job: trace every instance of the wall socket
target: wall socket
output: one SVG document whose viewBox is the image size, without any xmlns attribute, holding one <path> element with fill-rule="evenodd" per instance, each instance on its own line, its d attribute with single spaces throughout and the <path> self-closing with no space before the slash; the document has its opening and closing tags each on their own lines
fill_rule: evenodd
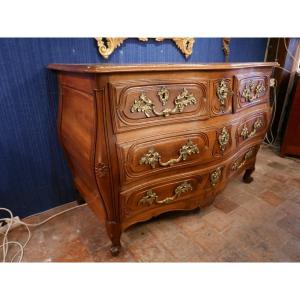
<svg viewBox="0 0 300 300">
<path fill-rule="evenodd" d="M 5 234 L 12 219 L 12 223 L 10 229 L 11 230 L 22 225 L 22 223 L 19 217 L 17 216 L 16 215 L 13 219 L 7 218 L 2 219 L 1 223 L 0 224 L 0 233 Z"/>
</svg>

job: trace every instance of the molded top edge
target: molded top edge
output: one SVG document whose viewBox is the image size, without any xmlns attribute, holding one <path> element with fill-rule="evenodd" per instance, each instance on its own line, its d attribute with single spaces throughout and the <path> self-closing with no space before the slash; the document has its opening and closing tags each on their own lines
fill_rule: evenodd
<svg viewBox="0 0 300 300">
<path fill-rule="evenodd" d="M 280 65 L 276 62 L 252 62 L 248 63 L 220 63 L 198 64 L 136 64 L 135 65 L 129 64 L 49 64 L 48 68 L 53 70 L 69 72 L 90 73 L 99 73 L 132 72 L 157 71 L 172 71 L 183 70 L 187 71 L 198 70 L 217 70 L 238 69 L 258 67 L 275 67 Z"/>
</svg>

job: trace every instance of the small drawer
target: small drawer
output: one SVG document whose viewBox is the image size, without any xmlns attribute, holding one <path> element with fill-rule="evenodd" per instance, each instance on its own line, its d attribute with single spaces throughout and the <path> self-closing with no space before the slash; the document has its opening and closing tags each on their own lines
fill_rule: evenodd
<svg viewBox="0 0 300 300">
<path fill-rule="evenodd" d="M 269 113 L 265 112 L 260 112 L 262 113 L 257 113 L 247 117 L 247 118 L 242 119 L 242 120 L 237 128 L 236 132 L 236 136 L 237 146 L 242 146 L 246 143 L 255 139 L 259 138 L 263 138 L 266 132 L 268 124 L 268 119 Z"/>
<path fill-rule="evenodd" d="M 245 150 L 244 151 L 239 153 L 232 161 L 228 169 L 229 174 L 227 174 L 228 177 L 232 176 L 235 173 L 239 173 L 244 170 L 250 165 L 253 164 L 256 158 L 256 155 L 260 147 L 260 145 L 256 145 L 249 147 Z"/>
<path fill-rule="evenodd" d="M 111 98 L 113 102 L 112 114 L 114 115 L 114 128 L 116 132 L 120 132 L 129 130 L 172 122 L 172 123 L 200 119 L 204 120 L 209 118 L 209 107 L 207 91 L 208 87 L 208 82 L 199 80 L 188 80 L 180 82 L 175 82 L 167 79 L 162 81 L 154 81 L 150 84 L 141 80 L 126 82 L 118 82 L 110 84 L 110 88 Z"/>
<path fill-rule="evenodd" d="M 252 73 L 245 75 L 239 75 L 235 76 L 235 85 L 236 87 L 234 101 L 234 112 L 237 112 L 249 107 L 259 104 L 269 102 L 269 76 L 262 73 Z"/>
</svg>

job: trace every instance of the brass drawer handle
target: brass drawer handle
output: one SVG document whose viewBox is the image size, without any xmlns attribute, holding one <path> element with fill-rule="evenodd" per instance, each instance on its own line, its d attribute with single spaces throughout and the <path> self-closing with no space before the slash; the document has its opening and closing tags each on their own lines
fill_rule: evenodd
<svg viewBox="0 0 300 300">
<path fill-rule="evenodd" d="M 254 80 L 250 80 L 250 82 L 246 84 L 244 89 L 242 92 L 242 97 L 244 97 L 248 102 L 252 102 L 261 96 L 266 90 L 266 89 L 263 83 L 259 81 L 256 86 L 255 88 L 253 81 Z"/>
<path fill-rule="evenodd" d="M 253 147 L 249 149 L 245 154 L 242 160 L 240 159 L 236 160 L 232 166 L 232 170 L 235 171 L 243 167 L 248 161 L 249 160 L 254 157 L 255 153 L 255 147 Z"/>
<path fill-rule="evenodd" d="M 230 134 L 227 129 L 228 128 L 224 127 L 223 128 L 220 133 L 218 137 L 219 145 L 220 145 L 220 149 L 223 153 L 225 150 L 226 146 L 229 142 L 230 138 Z"/>
<path fill-rule="evenodd" d="M 218 84 L 216 93 L 220 103 L 221 109 L 224 110 L 225 106 L 225 101 L 227 100 L 228 96 L 233 95 L 233 91 L 228 86 L 225 79 L 222 79 L 219 84 Z"/>
<path fill-rule="evenodd" d="M 179 154 L 178 158 L 173 158 L 166 162 L 162 162 L 161 159 L 161 155 L 153 148 L 148 150 L 148 152 L 142 156 L 139 163 L 140 163 L 140 165 L 146 164 L 144 165 L 151 165 L 152 168 L 155 168 L 157 163 L 161 166 L 166 167 L 166 166 L 170 166 L 183 160 L 183 161 L 187 159 L 187 157 L 193 154 L 197 154 L 199 153 L 199 149 L 197 145 L 193 144 L 193 143 L 190 139 L 188 142 L 179 149 Z"/>
<path fill-rule="evenodd" d="M 241 132 L 240 136 L 245 140 L 255 135 L 257 131 L 257 129 L 261 128 L 263 126 L 263 122 L 262 122 L 261 118 L 258 118 L 253 125 L 253 128 L 251 132 L 249 132 L 249 130 L 246 125 L 246 123 L 244 126 Z"/>
<path fill-rule="evenodd" d="M 189 93 L 186 88 L 183 88 L 183 91 L 176 97 L 174 101 L 174 105 L 173 109 L 169 108 L 166 108 L 160 112 L 156 111 L 155 106 L 150 98 L 148 98 L 144 92 L 140 95 L 138 99 L 134 100 L 134 102 L 131 108 L 131 113 L 138 112 L 143 112 L 148 119 L 152 114 L 156 116 L 162 116 L 167 117 L 174 114 L 183 112 L 186 106 L 190 105 L 194 105 L 198 102 L 194 95 Z M 159 98 L 163 105 L 167 103 L 169 95 L 169 91 L 163 87 L 158 93 Z"/>
<path fill-rule="evenodd" d="M 210 181 L 212 186 L 214 187 L 220 180 L 222 175 L 222 171 L 223 167 L 218 167 L 217 169 L 213 171 L 210 175 Z"/>
<path fill-rule="evenodd" d="M 181 194 L 190 191 L 192 191 L 192 187 L 191 184 L 186 181 L 177 186 L 176 188 L 174 191 L 174 192 L 173 196 L 168 197 L 162 200 L 158 200 L 158 197 L 156 193 L 151 189 L 146 192 L 145 196 L 140 199 L 138 203 L 140 205 L 152 205 L 153 203 L 160 204 L 168 204 L 172 202 L 177 198 L 181 196 Z"/>
</svg>

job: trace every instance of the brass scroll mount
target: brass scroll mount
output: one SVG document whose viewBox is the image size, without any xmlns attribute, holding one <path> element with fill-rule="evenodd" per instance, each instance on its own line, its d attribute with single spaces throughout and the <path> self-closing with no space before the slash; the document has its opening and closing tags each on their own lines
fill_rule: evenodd
<svg viewBox="0 0 300 300">
<path fill-rule="evenodd" d="M 250 80 L 249 83 L 246 84 L 245 87 L 242 92 L 242 97 L 246 99 L 247 102 L 252 102 L 258 98 L 266 91 L 266 87 L 264 86 L 263 82 L 259 81 L 255 87 L 253 80 Z"/>
<path fill-rule="evenodd" d="M 192 186 L 189 182 L 185 181 L 178 186 L 176 188 L 173 195 L 162 200 L 158 200 L 158 197 L 156 193 L 151 189 L 146 192 L 145 196 L 140 199 L 138 203 L 140 205 L 152 205 L 153 203 L 160 204 L 167 204 L 171 203 L 177 198 L 181 196 L 181 194 L 193 190 Z"/>
<path fill-rule="evenodd" d="M 232 171 L 235 171 L 243 167 L 250 159 L 254 157 L 255 153 L 255 147 L 252 147 L 247 151 L 241 161 L 241 159 L 236 160 L 232 166 Z"/>
<path fill-rule="evenodd" d="M 199 150 L 198 146 L 194 144 L 191 140 L 187 140 L 189 141 L 179 149 L 179 156 L 176 158 L 171 159 L 166 162 L 162 162 L 161 159 L 161 155 L 153 148 L 148 150 L 148 152 L 141 157 L 140 161 L 140 165 L 150 165 L 153 169 L 155 168 L 157 163 L 161 166 L 163 167 L 170 166 L 183 160 L 183 161 L 187 159 L 187 157 L 193 154 L 198 154 Z"/>
<path fill-rule="evenodd" d="M 233 94 L 233 92 L 228 85 L 225 79 L 222 79 L 219 83 L 217 87 L 216 93 L 220 103 L 221 110 L 224 112 L 225 106 L 225 102 L 229 96 Z"/>
<path fill-rule="evenodd" d="M 220 135 L 219 133 L 218 139 L 221 151 L 224 152 L 227 144 L 228 144 L 230 137 L 230 135 L 227 129 L 225 128 L 227 127 L 223 127 L 223 130 L 222 128 Z"/>
<path fill-rule="evenodd" d="M 155 106 L 151 99 L 143 92 L 138 99 L 134 100 L 134 102 L 131 108 L 131 113 L 138 112 L 143 112 L 148 119 L 153 115 L 156 116 L 162 116 L 167 117 L 174 114 L 183 112 L 185 108 L 189 105 L 196 105 L 197 101 L 193 94 L 189 93 L 187 89 L 183 88 L 182 92 L 176 97 L 174 101 L 174 105 L 173 109 L 169 108 L 166 108 L 159 112 L 155 110 Z M 158 93 L 158 94 L 163 105 L 165 105 L 168 99 L 169 93 L 167 89 L 163 89 L 165 91 L 161 94 L 162 88 Z"/>
<path fill-rule="evenodd" d="M 254 136 L 256 134 L 257 130 L 263 126 L 263 122 L 262 122 L 261 118 L 257 118 L 254 124 L 253 123 L 253 128 L 251 132 L 249 132 L 249 130 L 245 123 L 245 125 L 244 126 L 241 132 L 240 136 L 245 140 L 249 138 Z"/>
<path fill-rule="evenodd" d="M 213 171 L 210 175 L 210 180 L 211 184 L 213 187 L 219 182 L 221 178 L 222 172 L 223 167 L 218 167 L 217 169 Z"/>
</svg>

